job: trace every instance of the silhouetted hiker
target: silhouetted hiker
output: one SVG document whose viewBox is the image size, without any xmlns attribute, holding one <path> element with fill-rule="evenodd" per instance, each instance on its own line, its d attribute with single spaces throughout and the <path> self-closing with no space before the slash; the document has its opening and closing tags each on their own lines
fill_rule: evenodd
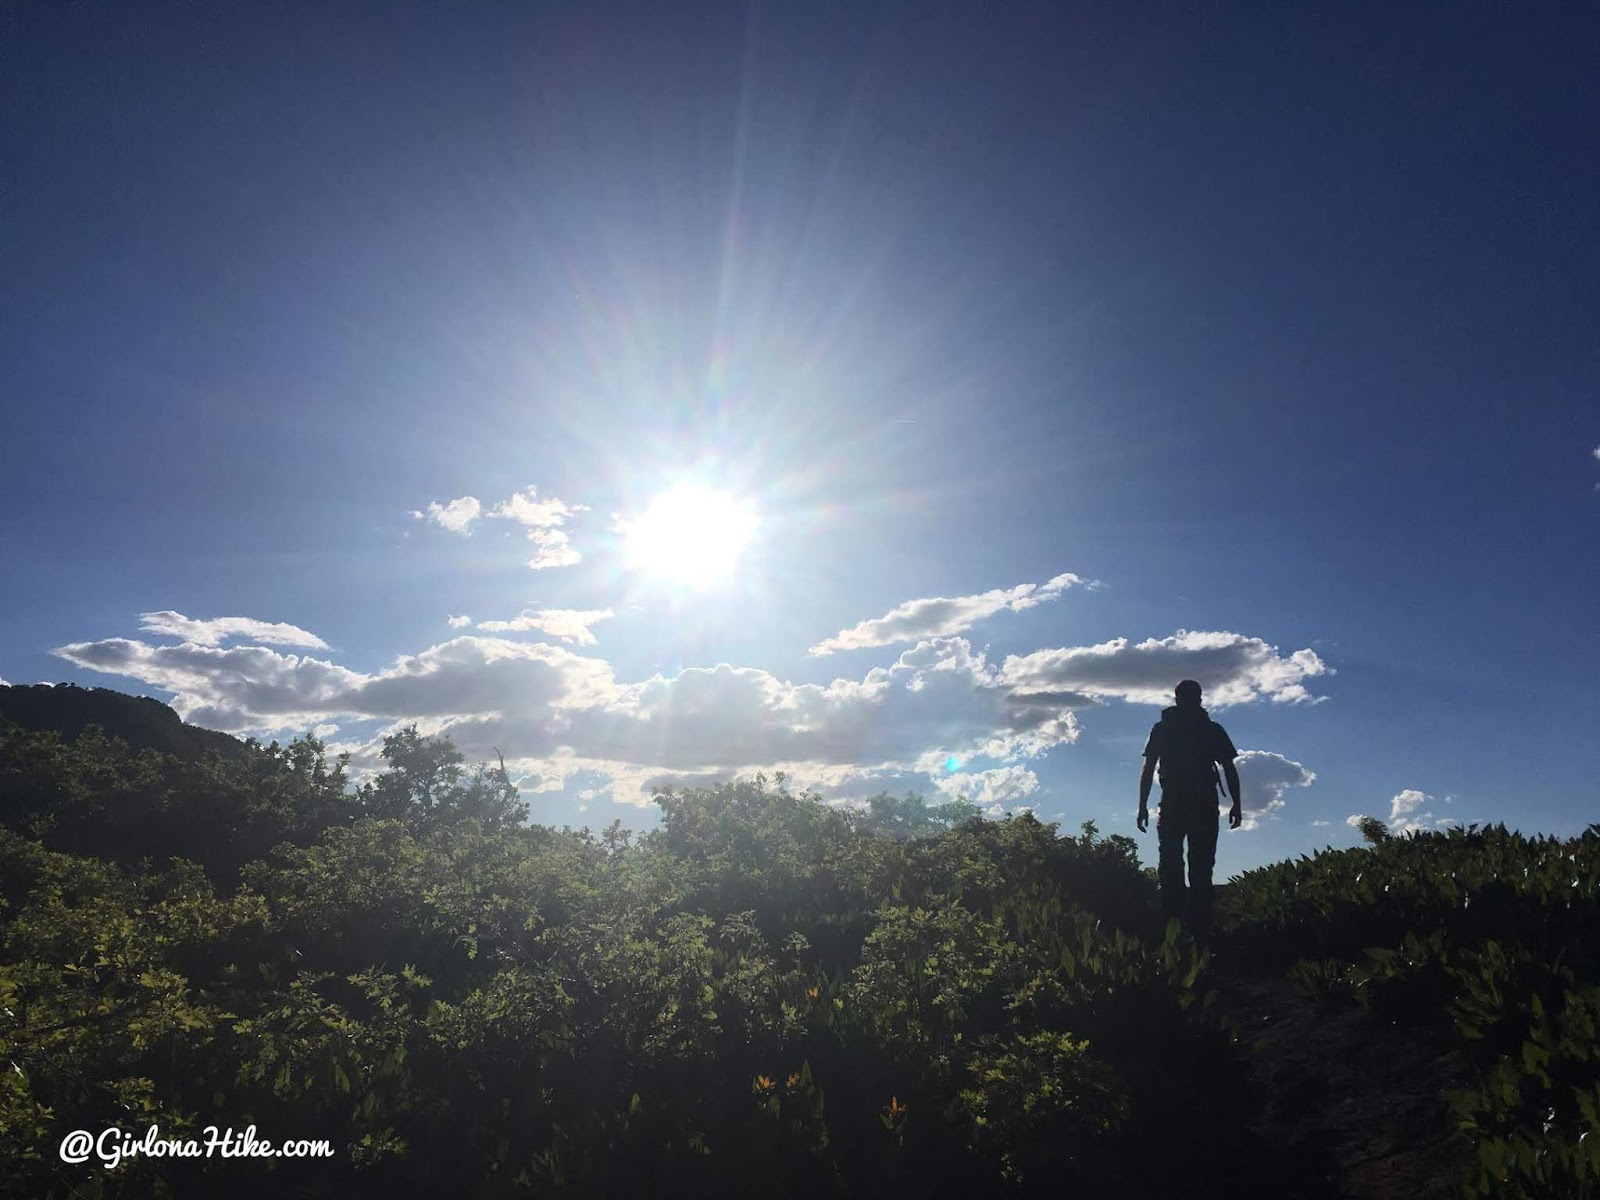
<svg viewBox="0 0 1600 1200">
<path fill-rule="evenodd" d="M 1184 680 L 1176 686 L 1176 705 L 1163 710 L 1161 719 L 1153 726 L 1144 751 L 1137 818 L 1140 833 L 1148 830 L 1148 797 L 1158 762 L 1162 794 L 1157 826 L 1159 853 L 1158 878 L 1163 915 L 1184 920 L 1191 935 L 1202 943 L 1209 937 L 1212 878 L 1219 827 L 1216 764 L 1222 764 L 1232 802 L 1229 818 L 1230 828 L 1238 829 L 1242 820 L 1239 779 L 1234 761 L 1238 754 L 1222 725 L 1212 722 L 1201 704 L 1202 686 L 1194 680 Z M 1188 839 L 1188 887 L 1187 906 L 1184 883 L 1184 840 Z"/>
</svg>

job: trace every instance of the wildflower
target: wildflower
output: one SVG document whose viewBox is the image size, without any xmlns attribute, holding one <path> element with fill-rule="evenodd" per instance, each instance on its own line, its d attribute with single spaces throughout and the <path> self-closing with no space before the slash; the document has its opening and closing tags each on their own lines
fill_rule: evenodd
<svg viewBox="0 0 1600 1200">
<path fill-rule="evenodd" d="M 757 1075 L 754 1081 L 753 1090 L 759 1093 L 764 1093 L 770 1091 L 774 1085 L 774 1080 L 764 1075 Z"/>
<path fill-rule="evenodd" d="M 786 1087 L 792 1090 L 797 1086 L 801 1076 L 797 1072 L 789 1075 L 786 1081 Z"/>
<path fill-rule="evenodd" d="M 900 1104 L 896 1096 L 892 1096 L 886 1111 L 892 1119 L 896 1119 L 904 1115 L 907 1111 L 907 1106 Z"/>
<path fill-rule="evenodd" d="M 820 996 L 820 987 L 814 986 L 807 990 L 808 997 L 813 1000 L 817 1000 Z"/>
</svg>

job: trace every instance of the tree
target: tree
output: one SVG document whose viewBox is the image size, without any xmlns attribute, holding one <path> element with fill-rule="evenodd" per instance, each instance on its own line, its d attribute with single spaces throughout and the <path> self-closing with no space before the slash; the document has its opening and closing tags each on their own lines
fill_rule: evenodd
<svg viewBox="0 0 1600 1200">
<path fill-rule="evenodd" d="M 412 725 L 384 739 L 382 756 L 390 769 L 361 788 L 362 807 L 372 816 L 402 818 L 414 833 L 463 817 L 476 819 L 491 829 L 524 822 L 528 811 L 502 762 L 495 769 L 481 765 L 464 781 L 463 757 L 447 737 L 425 737 Z"/>
<path fill-rule="evenodd" d="M 1367 842 L 1375 846 L 1390 840 L 1392 836 L 1387 826 L 1381 819 L 1370 815 L 1357 818 L 1356 827 Z"/>
</svg>

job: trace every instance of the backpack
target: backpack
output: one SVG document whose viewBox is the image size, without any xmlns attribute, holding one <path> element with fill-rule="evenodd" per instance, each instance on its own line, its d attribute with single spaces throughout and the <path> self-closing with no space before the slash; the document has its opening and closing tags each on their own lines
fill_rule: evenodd
<svg viewBox="0 0 1600 1200">
<path fill-rule="evenodd" d="M 1159 770 L 1163 790 L 1187 792 L 1214 792 L 1220 783 L 1213 755 L 1215 743 L 1214 727 L 1204 709 L 1187 710 L 1174 706 L 1162 712 Z"/>
</svg>

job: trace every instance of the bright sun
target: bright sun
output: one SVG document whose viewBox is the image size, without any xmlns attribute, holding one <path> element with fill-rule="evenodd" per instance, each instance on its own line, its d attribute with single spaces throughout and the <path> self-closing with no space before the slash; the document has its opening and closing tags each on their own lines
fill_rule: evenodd
<svg viewBox="0 0 1600 1200">
<path fill-rule="evenodd" d="M 700 485 L 682 483 L 656 496 L 638 517 L 618 522 L 629 562 L 636 569 L 653 578 L 681 586 L 700 587 L 716 585 L 731 576 L 758 523 L 751 509 L 730 493 Z"/>
</svg>

